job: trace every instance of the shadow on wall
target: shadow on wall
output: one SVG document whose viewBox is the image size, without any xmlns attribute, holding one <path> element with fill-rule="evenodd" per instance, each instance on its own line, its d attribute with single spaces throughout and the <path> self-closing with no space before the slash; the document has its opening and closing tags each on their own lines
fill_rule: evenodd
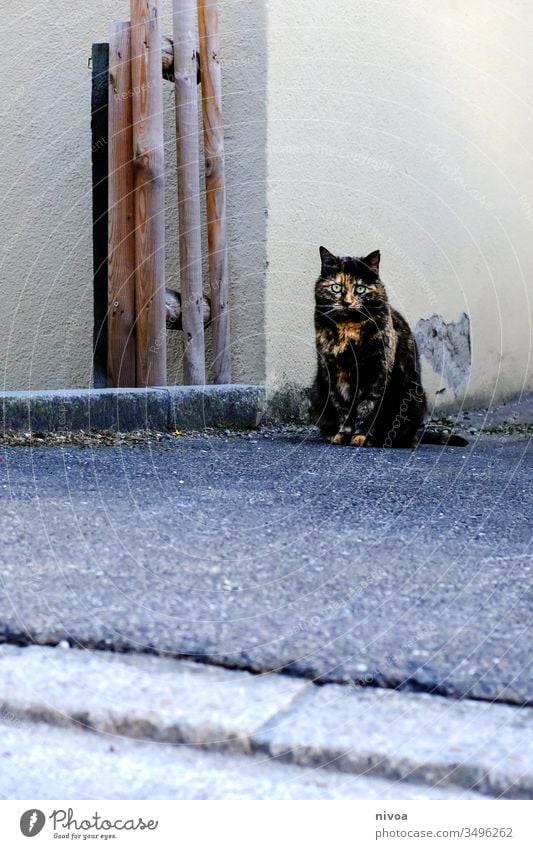
<svg viewBox="0 0 533 849">
<path fill-rule="evenodd" d="M 236 383 L 265 383 L 265 339 L 266 237 L 266 143 L 267 137 L 266 114 L 267 58 L 265 0 L 219 0 L 219 13 L 223 96 L 228 239 L 229 253 L 232 380 Z M 167 242 L 170 255 L 167 259 L 167 286 L 179 289 L 177 230 L 174 218 L 167 222 Z M 168 383 L 181 383 L 181 361 L 183 354 L 182 333 L 170 333 L 168 341 Z M 164 151 L 168 157 L 167 193 L 175 195 L 176 168 L 173 136 Z M 204 267 L 204 289 L 208 295 L 207 246 L 204 203 L 202 240 Z M 211 380 L 211 333 L 206 329 L 206 358 L 207 382 Z M 169 102 L 166 112 L 168 120 L 167 143 L 172 130 L 172 106 L 173 92 L 167 91 Z"/>
</svg>

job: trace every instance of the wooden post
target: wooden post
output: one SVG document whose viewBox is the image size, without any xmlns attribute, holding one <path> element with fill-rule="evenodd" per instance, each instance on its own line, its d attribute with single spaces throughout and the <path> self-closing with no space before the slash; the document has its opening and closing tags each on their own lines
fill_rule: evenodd
<svg viewBox="0 0 533 849">
<path fill-rule="evenodd" d="M 205 376 L 201 236 L 200 174 L 199 162 L 200 148 L 198 125 L 196 0 L 173 0 L 174 56 L 174 66 L 176 110 L 178 196 L 180 267 L 180 284 L 182 308 L 182 322 L 185 339 L 183 370 L 185 384 L 205 384 Z"/>
<path fill-rule="evenodd" d="M 108 232 L 109 236 L 108 257 L 108 350 L 107 365 L 108 385 L 114 387 L 136 387 L 135 316 L 135 236 L 133 182 L 132 92 L 130 54 L 130 24 L 126 22 L 115 22 L 110 27 L 109 64 L 109 172 L 108 181 L 109 213 Z"/>
<path fill-rule="evenodd" d="M 107 43 L 92 44 L 92 85 L 91 108 L 93 235 L 93 382 L 95 388 L 105 388 L 107 384 L 107 332 L 106 328 L 107 306 L 107 242 L 108 220 L 108 82 L 109 48 Z"/>
<path fill-rule="evenodd" d="M 157 0 L 131 0 L 131 52 L 135 231 L 136 381 L 139 387 L 166 385 L 165 269 L 164 198 L 164 151 L 161 53 Z"/>
<path fill-rule="evenodd" d="M 229 289 L 226 214 L 224 143 L 222 108 L 222 89 L 218 25 L 218 13 L 216 0 L 198 0 L 198 13 L 204 137 L 207 220 L 211 309 L 211 320 L 213 329 L 214 383 L 231 383 L 231 374 L 229 312 Z"/>
</svg>

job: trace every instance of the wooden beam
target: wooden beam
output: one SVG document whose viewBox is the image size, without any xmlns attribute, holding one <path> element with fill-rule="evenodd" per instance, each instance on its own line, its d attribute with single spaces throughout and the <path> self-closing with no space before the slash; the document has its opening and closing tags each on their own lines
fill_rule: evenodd
<svg viewBox="0 0 533 849">
<path fill-rule="evenodd" d="M 205 364 L 202 274 L 200 185 L 197 80 L 197 45 L 196 0 L 173 0 L 174 52 L 174 72 L 175 80 L 179 234 L 180 268 L 180 285 L 183 302 L 182 322 L 185 339 L 183 366 L 184 384 L 205 384 Z"/>
<path fill-rule="evenodd" d="M 166 307 L 166 322 L 167 330 L 182 330 L 182 312 L 181 293 L 166 288 L 166 297 L 165 301 Z M 204 297 L 202 304 L 202 317 L 204 325 L 210 322 L 210 303 L 208 299 Z"/>
<path fill-rule="evenodd" d="M 218 23 L 218 12 L 216 0 L 198 0 L 198 21 L 199 27 L 204 135 L 205 170 L 210 289 L 213 336 L 214 383 L 225 384 L 231 382 L 231 371 L 229 313 L 229 284 L 228 265 L 223 117 L 222 112 L 222 88 Z"/>
<path fill-rule="evenodd" d="M 131 41 L 133 141 L 136 270 L 135 279 L 136 307 L 136 382 L 139 387 L 166 385 L 165 269 L 164 192 L 164 150 L 161 51 L 157 0 L 131 0 Z"/>
<path fill-rule="evenodd" d="M 91 66 L 92 70 L 91 118 L 92 193 L 93 217 L 93 382 L 95 388 L 105 388 L 107 384 L 107 247 L 108 213 L 108 80 L 109 48 L 107 43 L 92 44 Z"/>
<path fill-rule="evenodd" d="M 136 387 L 135 318 L 135 235 L 133 181 L 132 89 L 130 55 L 130 22 L 116 22 L 110 26 L 109 65 L 109 165 L 108 188 L 109 203 L 108 222 L 108 345 L 107 368 L 108 385 L 112 387 Z"/>
</svg>

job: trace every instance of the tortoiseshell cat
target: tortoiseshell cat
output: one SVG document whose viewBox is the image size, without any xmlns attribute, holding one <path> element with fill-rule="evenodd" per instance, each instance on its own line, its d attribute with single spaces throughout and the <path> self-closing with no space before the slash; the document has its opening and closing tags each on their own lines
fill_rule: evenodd
<svg viewBox="0 0 533 849">
<path fill-rule="evenodd" d="M 375 251 L 364 257 L 337 257 L 321 246 L 322 269 L 315 287 L 315 323 L 318 369 L 311 395 L 314 419 L 322 434 L 333 443 L 380 447 L 413 447 L 421 442 L 462 445 L 468 444 L 460 437 L 435 431 L 423 431 L 423 422 L 427 407 L 426 396 L 421 384 L 419 358 L 416 343 L 407 323 L 399 313 L 389 305 L 385 288 L 379 276 L 380 251 Z"/>
</svg>

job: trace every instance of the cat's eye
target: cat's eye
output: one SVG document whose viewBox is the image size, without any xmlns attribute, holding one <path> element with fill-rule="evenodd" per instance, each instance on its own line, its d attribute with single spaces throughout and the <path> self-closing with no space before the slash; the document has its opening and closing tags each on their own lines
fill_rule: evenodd
<svg viewBox="0 0 533 849">
<path fill-rule="evenodd" d="M 333 294 L 337 295 L 341 293 L 343 289 L 342 285 L 341 285 L 337 283 L 333 283 L 330 288 Z"/>
<path fill-rule="evenodd" d="M 362 285 L 358 285 L 356 288 L 356 292 L 358 295 L 362 295 L 366 293 L 368 290 L 366 286 Z"/>
</svg>

